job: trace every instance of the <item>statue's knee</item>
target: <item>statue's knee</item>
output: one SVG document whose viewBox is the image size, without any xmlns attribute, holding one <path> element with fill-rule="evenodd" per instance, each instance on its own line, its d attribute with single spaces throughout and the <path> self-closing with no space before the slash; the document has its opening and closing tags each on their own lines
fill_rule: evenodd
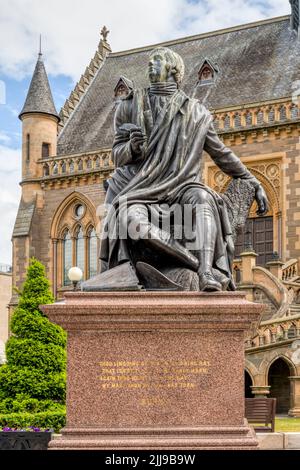
<svg viewBox="0 0 300 470">
<path fill-rule="evenodd" d="M 194 188 L 190 190 L 189 189 L 186 199 L 185 203 L 190 204 L 194 206 L 198 204 L 200 204 L 211 203 L 213 198 L 211 194 L 203 189 L 199 188 Z"/>
</svg>

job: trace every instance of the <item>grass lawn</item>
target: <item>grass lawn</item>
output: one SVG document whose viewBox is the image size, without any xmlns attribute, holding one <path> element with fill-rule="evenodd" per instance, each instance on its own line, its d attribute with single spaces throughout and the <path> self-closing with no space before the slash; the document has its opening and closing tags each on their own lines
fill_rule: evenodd
<svg viewBox="0 0 300 470">
<path fill-rule="evenodd" d="M 300 418 L 284 417 L 276 417 L 275 422 L 275 432 L 300 432 Z"/>
<path fill-rule="evenodd" d="M 299 432 L 300 434 L 300 418 L 284 417 L 276 417 L 275 420 L 275 432 Z M 253 427 L 262 425 L 262 423 L 255 424 L 251 423 L 249 425 Z"/>
</svg>

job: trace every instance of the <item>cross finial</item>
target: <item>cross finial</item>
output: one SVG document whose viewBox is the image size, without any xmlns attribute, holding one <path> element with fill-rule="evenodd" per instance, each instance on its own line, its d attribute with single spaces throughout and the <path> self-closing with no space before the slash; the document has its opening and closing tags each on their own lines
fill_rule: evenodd
<svg viewBox="0 0 300 470">
<path fill-rule="evenodd" d="M 101 30 L 100 33 L 102 37 L 104 42 L 107 42 L 107 37 L 110 31 L 109 31 L 105 25 L 104 25 Z"/>
</svg>

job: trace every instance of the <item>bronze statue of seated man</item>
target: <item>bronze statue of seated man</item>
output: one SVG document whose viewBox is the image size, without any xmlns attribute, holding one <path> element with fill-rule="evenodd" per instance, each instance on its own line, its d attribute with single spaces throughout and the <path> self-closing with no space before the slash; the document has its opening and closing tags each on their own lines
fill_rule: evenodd
<svg viewBox="0 0 300 470">
<path fill-rule="evenodd" d="M 214 129 L 212 116 L 199 100 L 188 97 L 180 88 L 184 73 L 184 65 L 181 57 L 170 49 L 159 47 L 150 53 L 148 69 L 150 84 L 149 88 L 134 90 L 125 98 L 120 101 L 115 114 L 115 136 L 112 152 L 116 169 L 109 182 L 106 199 L 107 214 L 104 224 L 100 255 L 102 273 L 130 261 L 133 269 L 143 261 L 171 279 L 170 273 L 188 269 L 197 280 L 197 289 L 201 291 L 217 291 L 234 288 L 231 269 L 234 249 L 234 232 L 238 224 L 237 217 L 245 219 L 255 197 L 258 207 L 258 214 L 262 215 L 267 212 L 267 199 L 261 184 L 247 169 L 236 155 L 222 143 Z M 219 168 L 233 179 L 227 193 L 221 196 L 201 182 L 201 163 L 204 149 Z M 178 207 L 182 209 L 180 223 L 176 214 Z M 137 274 L 142 284 L 145 279 L 145 271 L 140 277 L 137 269 Z M 183 228 L 181 238 L 176 235 L 178 228 Z M 164 224 L 167 219 L 170 225 Z"/>
</svg>

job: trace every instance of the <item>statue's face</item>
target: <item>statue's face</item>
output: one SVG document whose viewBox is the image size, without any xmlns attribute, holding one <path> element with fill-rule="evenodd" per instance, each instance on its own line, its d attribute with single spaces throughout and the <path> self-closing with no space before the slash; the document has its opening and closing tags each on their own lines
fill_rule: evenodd
<svg viewBox="0 0 300 470">
<path fill-rule="evenodd" d="M 149 73 L 149 78 L 151 83 L 164 82 L 168 81 L 171 76 L 171 68 L 170 64 L 168 64 L 166 56 L 163 52 L 158 52 L 151 55 L 150 58 L 148 67 Z"/>
</svg>

